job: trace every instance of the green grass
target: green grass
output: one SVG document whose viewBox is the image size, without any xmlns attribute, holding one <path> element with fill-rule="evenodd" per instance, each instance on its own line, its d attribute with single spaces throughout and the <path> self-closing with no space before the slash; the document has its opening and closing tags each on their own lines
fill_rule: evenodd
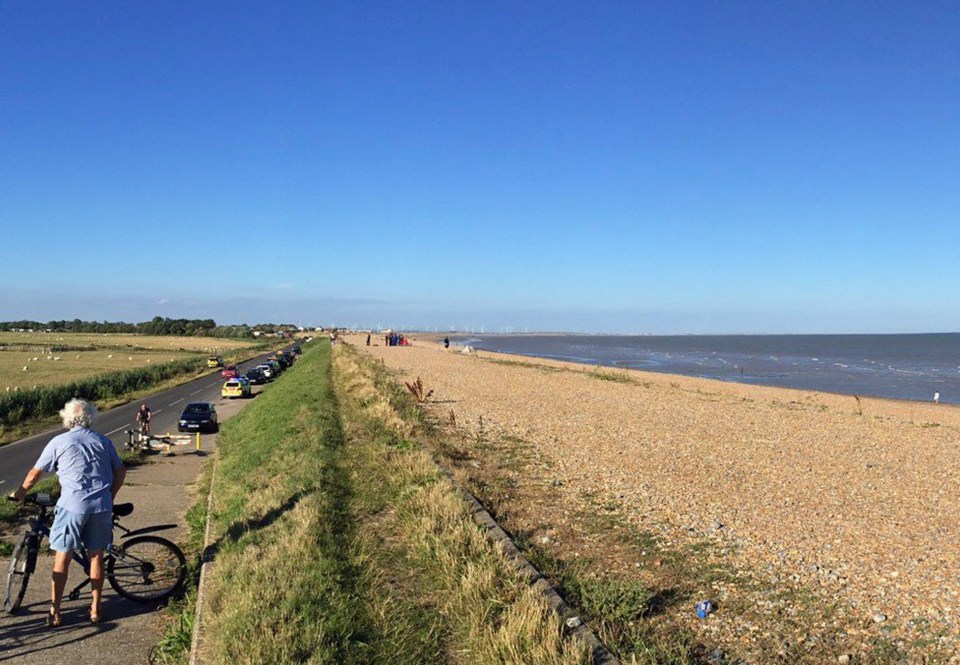
<svg viewBox="0 0 960 665">
<path fill-rule="evenodd" d="M 328 343 L 312 349 L 264 395 L 224 426 L 219 451 L 211 519 L 215 556 L 202 628 L 207 663 L 369 663 L 424 664 L 449 662 L 574 664 L 583 662 L 582 653 L 562 640 L 558 619 L 516 575 L 474 522 L 460 496 L 413 437 L 405 415 L 415 420 L 423 415 L 382 375 L 362 366 L 351 350 L 340 348 L 334 365 Z M 165 652 L 176 652 L 184 626 L 173 620 L 164 645 Z"/>
<path fill-rule="evenodd" d="M 556 373 L 558 372 L 571 371 L 564 368 L 543 364 L 542 362 L 524 361 L 494 358 L 484 358 L 485 361 L 495 364 L 506 366 L 513 366 L 539 370 L 548 373 Z"/>
</svg>

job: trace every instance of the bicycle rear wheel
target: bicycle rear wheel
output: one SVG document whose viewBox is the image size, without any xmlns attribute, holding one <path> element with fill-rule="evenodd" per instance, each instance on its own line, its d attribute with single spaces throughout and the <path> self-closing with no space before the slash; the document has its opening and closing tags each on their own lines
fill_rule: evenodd
<svg viewBox="0 0 960 665">
<path fill-rule="evenodd" d="M 15 614 L 21 606 L 33 568 L 29 565 L 30 551 L 30 537 L 25 535 L 16 546 L 12 555 L 7 579 L 6 592 L 3 604 L 3 610 L 9 614 Z"/>
<path fill-rule="evenodd" d="M 174 543 L 161 537 L 146 535 L 132 538 L 118 546 L 114 546 L 107 564 L 107 579 L 118 594 L 133 601 L 142 603 L 161 602 L 178 592 L 182 588 L 187 576 L 187 568 L 184 554 Z"/>
</svg>

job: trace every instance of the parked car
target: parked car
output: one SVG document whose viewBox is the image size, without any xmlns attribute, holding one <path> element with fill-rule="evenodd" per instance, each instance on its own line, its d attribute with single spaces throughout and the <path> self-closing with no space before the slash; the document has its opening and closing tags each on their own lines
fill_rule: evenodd
<svg viewBox="0 0 960 665">
<path fill-rule="evenodd" d="M 262 370 L 258 368 L 254 368 L 247 371 L 245 375 L 246 379 L 252 384 L 257 385 L 265 383 L 267 380 L 267 378 Z"/>
<path fill-rule="evenodd" d="M 201 431 L 216 432 L 219 430 L 217 413 L 214 405 L 208 402 L 189 403 L 183 410 L 178 421 L 178 431 L 182 432 L 187 431 Z"/>
<path fill-rule="evenodd" d="M 265 363 L 262 364 L 257 366 L 256 370 L 257 369 L 263 372 L 267 381 L 273 380 L 277 376 L 272 365 Z"/>
<path fill-rule="evenodd" d="M 236 365 L 230 365 L 223 369 L 221 373 L 221 377 L 226 379 L 235 378 L 241 375 Z"/>
<path fill-rule="evenodd" d="M 280 365 L 278 361 L 274 359 L 267 359 L 266 364 L 270 365 L 274 370 L 275 375 L 278 376 L 282 373 L 284 368 Z"/>
<path fill-rule="evenodd" d="M 222 356 L 218 355 L 213 355 L 208 358 L 207 364 L 208 368 L 215 368 L 223 366 L 224 362 Z"/>
<path fill-rule="evenodd" d="M 296 355 L 298 355 L 302 354 L 302 350 L 300 346 L 296 346 L 292 347 L 292 353 Z"/>
<path fill-rule="evenodd" d="M 244 398 L 252 395 L 252 388 L 250 382 L 240 376 L 226 381 L 222 387 L 221 396 L 225 398 Z"/>
</svg>

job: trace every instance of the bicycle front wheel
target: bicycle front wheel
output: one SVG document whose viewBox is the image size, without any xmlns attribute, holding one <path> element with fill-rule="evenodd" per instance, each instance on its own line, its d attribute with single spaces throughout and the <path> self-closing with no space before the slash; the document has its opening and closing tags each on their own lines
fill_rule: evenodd
<svg viewBox="0 0 960 665">
<path fill-rule="evenodd" d="M 175 544 L 161 537 L 146 535 L 132 538 L 121 545 L 112 547 L 112 555 L 108 560 L 106 574 L 111 585 L 118 594 L 133 601 L 143 603 L 161 602 L 178 592 L 183 587 L 187 574 L 187 568 L 184 554 Z"/>
<path fill-rule="evenodd" d="M 15 614 L 21 606 L 32 571 L 29 565 L 30 537 L 25 535 L 16 546 L 12 555 L 7 579 L 6 592 L 3 605 L 3 609 L 9 614 Z"/>
</svg>

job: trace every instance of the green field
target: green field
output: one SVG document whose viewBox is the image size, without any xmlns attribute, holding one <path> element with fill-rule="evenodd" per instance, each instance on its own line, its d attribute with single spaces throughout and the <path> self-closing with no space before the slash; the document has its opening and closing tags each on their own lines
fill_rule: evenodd
<svg viewBox="0 0 960 665">
<path fill-rule="evenodd" d="M 149 336 L 124 334 L 62 333 L 28 333 L 0 332 L 0 393 L 68 382 L 112 371 L 129 369 L 219 352 L 227 357 L 239 351 L 252 348 L 258 344 L 250 340 L 235 340 L 218 338 Z"/>
</svg>

